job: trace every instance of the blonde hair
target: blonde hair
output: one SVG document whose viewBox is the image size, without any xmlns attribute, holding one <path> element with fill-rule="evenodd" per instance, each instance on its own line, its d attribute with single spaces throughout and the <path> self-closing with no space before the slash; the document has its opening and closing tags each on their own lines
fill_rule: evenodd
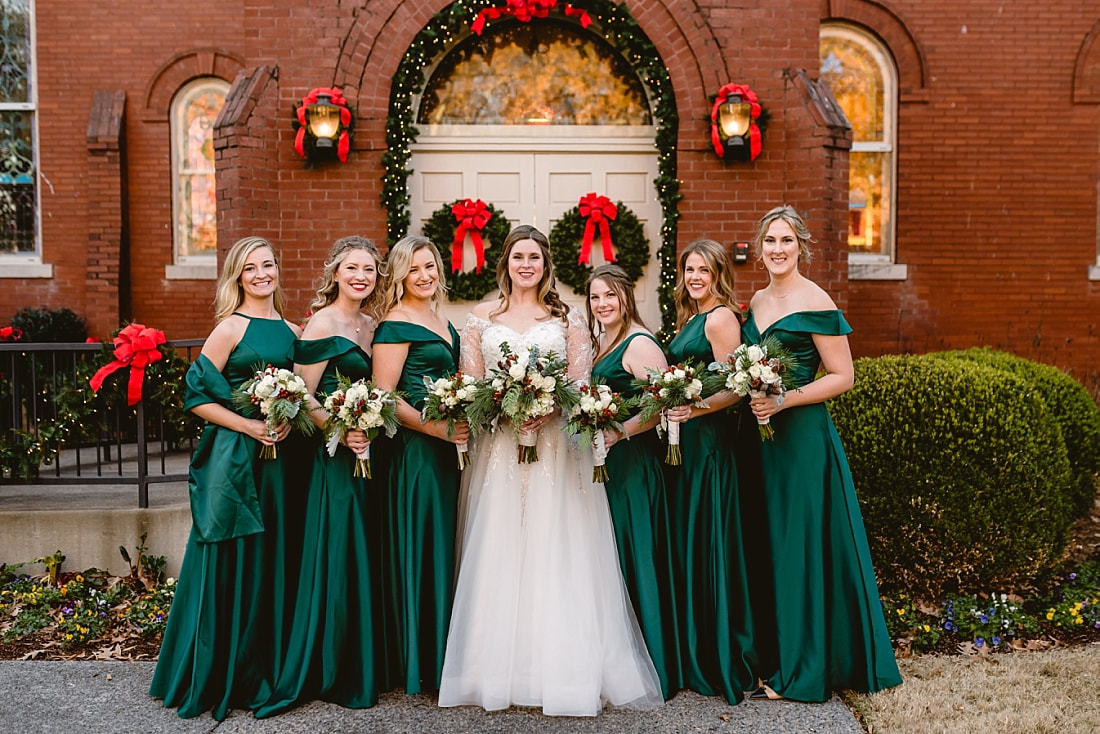
<svg viewBox="0 0 1100 734">
<path fill-rule="evenodd" d="M 785 221 L 792 229 L 798 241 L 799 247 L 799 262 L 807 264 L 812 261 L 812 252 L 809 247 L 809 243 L 814 241 L 808 228 L 802 218 L 794 208 L 788 205 L 782 205 L 774 208 L 765 214 L 760 220 L 755 238 L 755 253 L 758 259 L 763 259 L 763 241 L 771 225 L 779 220 Z"/>
<path fill-rule="evenodd" d="M 614 264 L 605 264 L 595 269 L 587 280 L 585 290 L 587 304 L 587 323 L 592 337 L 595 354 L 600 355 L 600 345 L 596 337 L 597 325 L 591 306 L 591 293 L 594 280 L 603 280 L 619 300 L 623 323 L 606 351 L 610 351 L 620 344 L 630 331 L 632 325 L 636 324 L 649 331 L 640 314 L 637 307 L 633 284 L 623 268 Z"/>
<path fill-rule="evenodd" d="M 676 322 L 675 329 L 679 332 L 691 317 L 698 313 L 698 304 L 688 293 L 684 280 L 687 257 L 694 253 L 702 257 L 711 274 L 710 295 L 714 296 L 721 304 L 729 308 L 740 321 L 741 313 L 734 294 L 734 278 L 731 263 L 725 248 L 716 241 L 709 239 L 699 239 L 688 245 L 680 254 L 677 266 L 677 278 L 674 293 L 674 299 L 676 310 Z"/>
<path fill-rule="evenodd" d="M 500 290 L 499 303 L 489 314 L 490 318 L 506 311 L 509 307 L 512 290 L 512 284 L 508 266 L 511 251 L 518 242 L 529 240 L 534 241 L 539 247 L 543 260 L 544 271 L 538 287 L 538 299 L 549 311 L 551 315 L 565 321 L 569 310 L 568 306 L 562 301 L 556 289 L 556 279 L 547 236 L 531 225 L 518 225 L 510 231 L 503 244 L 503 251 L 497 262 L 496 271 L 497 284 Z"/>
<path fill-rule="evenodd" d="M 379 286 L 383 280 L 384 265 L 376 247 L 369 239 L 358 235 L 353 235 L 337 239 L 329 252 L 321 277 L 321 283 L 316 292 L 316 296 L 309 308 L 313 314 L 336 301 L 339 289 L 336 280 L 336 272 L 348 254 L 354 250 L 362 250 L 367 252 L 374 258 L 377 274 L 375 286 L 371 293 L 361 300 L 360 309 L 366 309 L 368 314 L 376 320 L 380 319 L 380 312 L 381 299 Z"/>
<path fill-rule="evenodd" d="M 438 284 L 435 292 L 431 298 L 431 307 L 436 310 L 439 304 L 445 302 L 447 290 L 441 256 L 436 246 L 426 237 L 413 235 L 402 238 L 387 253 L 387 274 L 384 280 L 385 285 L 381 313 L 386 314 L 398 305 L 405 294 L 404 281 L 410 272 L 414 254 L 422 249 L 429 249 L 435 261 L 438 274 Z"/>
<path fill-rule="evenodd" d="M 226 255 L 222 270 L 217 281 L 214 303 L 215 319 L 219 323 L 238 309 L 244 300 L 244 292 L 240 279 L 248 257 L 256 250 L 265 247 L 271 250 L 277 266 L 279 261 L 278 254 L 272 244 L 262 237 L 250 236 L 239 240 L 231 246 Z M 281 317 L 284 312 L 286 302 L 279 277 L 273 292 L 273 305 Z"/>
</svg>

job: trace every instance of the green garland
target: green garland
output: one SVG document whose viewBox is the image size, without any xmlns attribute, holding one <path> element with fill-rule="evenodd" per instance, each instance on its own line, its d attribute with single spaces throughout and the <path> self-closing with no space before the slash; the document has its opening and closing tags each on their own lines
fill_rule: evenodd
<svg viewBox="0 0 1100 734">
<path fill-rule="evenodd" d="M 660 274 L 657 289 L 662 318 L 661 338 L 668 340 L 675 322 L 674 298 L 678 204 L 682 197 L 675 154 L 678 126 L 678 118 L 670 77 L 655 47 L 635 21 L 624 4 L 618 5 L 610 0 L 578 0 L 572 5 L 588 11 L 594 22 L 589 30 L 599 34 L 621 53 L 646 87 L 651 101 L 656 134 L 655 144 L 658 151 L 658 176 L 654 182 L 662 209 L 661 243 L 658 252 Z M 457 0 L 434 15 L 409 46 L 393 78 L 386 128 L 387 151 L 382 156 L 383 169 L 381 199 L 387 214 L 387 238 L 391 245 L 406 234 L 410 224 L 408 187 L 410 147 L 418 135 L 412 101 L 425 87 L 425 70 L 468 32 L 480 9 L 500 4 L 498 0 Z"/>
<path fill-rule="evenodd" d="M 496 264 L 502 252 L 502 246 L 510 231 L 511 226 L 505 215 L 491 204 L 487 204 L 486 208 L 493 216 L 481 231 L 484 248 L 485 264 L 480 273 L 473 271 L 453 273 L 451 251 L 457 227 L 457 221 L 452 211 L 452 206 L 459 201 L 438 208 L 423 226 L 423 235 L 436 244 L 442 258 L 446 280 L 449 300 L 479 301 L 497 286 L 496 275 Z M 469 236 L 463 247 L 472 247 Z"/>
<path fill-rule="evenodd" d="M 552 230 L 549 236 L 551 254 L 557 279 L 571 286 L 575 294 L 584 295 L 587 281 L 594 269 L 591 265 L 577 262 L 587 221 L 581 215 L 578 207 L 574 207 L 562 215 Z M 649 243 L 644 234 L 644 227 L 636 215 L 622 203 L 617 202 L 617 218 L 608 222 L 616 257 L 616 263 L 623 268 L 632 283 L 637 281 L 649 261 L 650 255 Z M 592 249 L 602 248 L 598 227 L 593 238 Z"/>
</svg>

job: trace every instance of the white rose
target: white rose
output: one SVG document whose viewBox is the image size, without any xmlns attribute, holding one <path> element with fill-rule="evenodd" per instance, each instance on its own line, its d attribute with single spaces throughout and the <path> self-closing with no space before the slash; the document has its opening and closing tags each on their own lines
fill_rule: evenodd
<svg viewBox="0 0 1100 734">
<path fill-rule="evenodd" d="M 526 366 L 517 363 L 510 366 L 508 373 L 510 377 L 516 380 L 522 380 L 526 373 Z"/>
<path fill-rule="evenodd" d="M 673 371 L 674 377 L 678 379 L 684 379 L 686 376 L 686 372 L 682 369 L 678 368 Z"/>
<path fill-rule="evenodd" d="M 748 347 L 747 352 L 748 359 L 754 362 L 757 362 L 764 358 L 765 354 L 764 350 L 760 347 L 756 345 L 752 345 Z"/>
</svg>

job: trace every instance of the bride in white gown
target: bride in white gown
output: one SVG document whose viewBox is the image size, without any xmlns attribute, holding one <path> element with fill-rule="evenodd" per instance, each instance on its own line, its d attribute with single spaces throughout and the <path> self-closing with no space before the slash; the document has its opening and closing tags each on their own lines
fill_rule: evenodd
<svg viewBox="0 0 1100 734">
<path fill-rule="evenodd" d="M 478 438 L 471 447 L 472 466 L 465 470 L 459 510 L 459 569 L 439 696 L 439 706 L 477 705 L 492 711 L 515 705 L 540 707 L 548 715 L 596 716 L 605 704 L 647 709 L 663 705 L 660 685 L 625 591 L 603 484 L 591 484 L 592 458 L 563 433 L 564 421 L 557 413 L 529 421 L 522 430 L 537 431 L 537 463 L 518 464 L 515 434 L 506 428 Z M 583 318 L 563 304 L 556 292 L 546 236 L 523 224 L 509 233 L 497 271 L 501 302 L 479 304 L 469 316 L 462 335 L 461 369 L 479 378 L 500 359 L 502 341 L 517 353 L 532 345 L 566 355 L 572 380 L 588 381 L 592 362 L 591 342 Z"/>
</svg>

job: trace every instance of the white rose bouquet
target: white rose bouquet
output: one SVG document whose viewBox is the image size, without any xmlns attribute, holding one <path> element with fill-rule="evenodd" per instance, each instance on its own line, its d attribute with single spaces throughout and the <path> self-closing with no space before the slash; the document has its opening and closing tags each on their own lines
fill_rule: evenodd
<svg viewBox="0 0 1100 734">
<path fill-rule="evenodd" d="M 291 427 L 307 435 L 311 435 L 316 428 L 302 407 L 308 393 L 304 380 L 290 370 L 269 365 L 263 368 L 257 367 L 254 377 L 233 392 L 233 402 L 244 415 L 252 417 L 264 417 L 270 437 L 274 439 L 277 426 L 283 423 L 289 423 Z M 276 445 L 261 447 L 260 459 L 273 459 L 277 457 Z"/>
<path fill-rule="evenodd" d="M 538 460 L 536 446 L 538 432 L 522 433 L 518 428 L 530 419 L 548 415 L 558 406 L 567 416 L 580 399 L 577 388 L 566 374 L 567 362 L 553 351 L 541 352 L 537 346 L 531 346 L 528 350 L 516 353 L 505 342 L 500 344 L 500 351 L 504 356 L 480 383 L 468 411 L 471 425 L 476 429 L 495 430 L 501 417 L 508 418 L 517 434 L 519 463 L 532 463 Z"/>
<path fill-rule="evenodd" d="M 769 336 L 758 344 L 741 344 L 725 362 L 712 362 L 708 369 L 724 377 L 724 387 L 739 395 L 753 398 L 776 395 L 781 405 L 786 388 L 783 382 L 783 375 L 793 364 L 792 356 L 775 337 Z M 762 440 L 774 439 L 774 431 L 769 420 L 757 421 Z"/>
<path fill-rule="evenodd" d="M 565 427 L 566 434 L 577 436 L 581 446 L 592 446 L 594 462 L 592 482 L 604 483 L 609 478 L 605 462 L 608 453 L 604 441 L 603 431 L 609 427 L 625 433 L 622 422 L 630 417 L 630 401 L 617 394 L 607 385 L 595 381 L 591 384 L 581 385 L 579 389 L 579 403 L 573 408 Z"/>
<path fill-rule="evenodd" d="M 434 380 L 425 375 L 424 382 L 428 392 L 420 417 L 422 424 L 431 420 L 447 422 L 447 435 L 452 437 L 457 423 L 467 420 L 467 408 L 473 401 L 477 391 L 477 379 L 459 371 L 451 375 Z M 460 471 L 470 465 L 467 444 L 456 444 L 458 467 Z"/>
<path fill-rule="evenodd" d="M 667 434 L 668 447 L 665 462 L 671 465 L 681 465 L 682 459 L 679 438 L 679 423 L 666 420 L 663 416 L 665 410 L 685 405 L 692 405 L 702 408 L 710 407 L 703 397 L 704 391 L 712 392 L 713 380 L 706 380 L 706 373 L 700 364 L 690 362 L 672 365 L 662 371 L 646 369 L 650 378 L 634 380 L 634 385 L 642 389 L 639 400 L 639 417 L 644 422 L 662 413 L 661 427 Z"/>
<path fill-rule="evenodd" d="M 334 456 L 341 441 L 350 430 L 363 430 L 371 441 L 383 430 L 389 438 L 396 433 L 399 424 L 396 414 L 397 393 L 380 389 L 372 380 L 359 379 L 353 383 L 347 378 L 338 375 L 338 388 L 326 396 L 323 405 L 329 416 L 325 423 L 326 446 L 330 456 Z M 356 452 L 357 459 L 353 471 L 355 477 L 372 478 L 370 458 L 370 448 L 369 444 L 363 452 Z"/>
</svg>

